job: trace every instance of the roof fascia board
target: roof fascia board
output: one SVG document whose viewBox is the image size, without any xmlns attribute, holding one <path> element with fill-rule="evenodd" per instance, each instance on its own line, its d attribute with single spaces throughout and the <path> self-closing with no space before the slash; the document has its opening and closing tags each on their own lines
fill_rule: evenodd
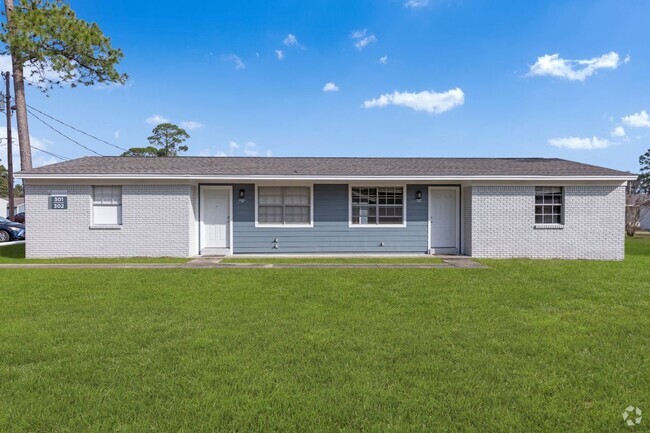
<svg viewBox="0 0 650 433">
<path fill-rule="evenodd" d="M 288 180 L 321 181 L 454 181 L 566 181 L 576 180 L 595 181 L 618 181 L 637 180 L 637 175 L 587 176 L 489 176 L 484 175 L 478 176 L 298 176 L 294 175 L 278 176 L 215 176 L 195 175 L 115 174 L 59 174 L 17 173 L 15 177 L 19 179 L 41 179 L 64 180 L 98 179 L 143 180 L 185 180 L 214 181 L 227 182 Z"/>
</svg>

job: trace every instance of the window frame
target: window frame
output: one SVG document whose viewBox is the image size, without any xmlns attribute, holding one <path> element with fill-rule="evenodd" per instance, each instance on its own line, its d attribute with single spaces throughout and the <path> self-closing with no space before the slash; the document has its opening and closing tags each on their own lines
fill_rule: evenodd
<svg viewBox="0 0 650 433">
<path fill-rule="evenodd" d="M 314 198 L 313 183 L 288 184 L 284 183 L 280 184 L 255 184 L 254 195 L 255 221 L 255 228 L 314 228 Z M 298 187 L 309 188 L 309 223 L 259 223 L 259 189 L 265 187 L 285 188 Z"/>
<path fill-rule="evenodd" d="M 367 182 L 363 183 L 348 184 L 348 228 L 403 228 L 407 227 L 407 211 L 408 193 L 407 184 L 387 183 L 380 183 Z M 402 224 L 353 224 L 353 199 L 352 190 L 355 188 L 402 188 L 403 193 L 402 214 Z"/>
<path fill-rule="evenodd" d="M 535 227 L 563 227 L 565 224 L 565 210 L 566 200 L 565 187 L 556 185 L 534 185 L 533 208 L 533 221 Z M 542 189 L 541 195 L 544 196 L 545 194 L 543 190 L 545 188 L 560 188 L 560 193 L 551 193 L 553 196 L 558 195 L 562 198 L 560 204 L 553 203 L 547 204 L 543 203 L 537 204 L 538 189 Z M 560 210 L 559 214 L 554 213 L 546 214 L 542 209 L 542 214 L 537 213 L 537 206 L 545 207 L 543 206 L 560 206 Z M 552 217 L 558 215 L 560 222 L 537 222 L 537 217 L 542 215 L 542 221 L 546 215 L 550 215 Z"/>
<path fill-rule="evenodd" d="M 92 185 L 90 201 L 91 211 L 91 227 L 123 227 L 123 185 L 115 185 L 111 184 L 109 185 Z M 96 188 L 119 188 L 119 203 L 96 203 Z M 95 209 L 110 207 L 118 208 L 118 221 L 114 223 L 99 223 L 95 221 Z"/>
</svg>

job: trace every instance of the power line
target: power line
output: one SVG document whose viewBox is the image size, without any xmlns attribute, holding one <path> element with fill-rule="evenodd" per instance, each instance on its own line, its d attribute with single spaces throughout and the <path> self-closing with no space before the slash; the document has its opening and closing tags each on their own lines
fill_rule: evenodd
<svg viewBox="0 0 650 433">
<path fill-rule="evenodd" d="M 35 150 L 36 150 L 54 157 L 63 161 L 71 160 L 71 158 L 42 149 L 33 145 L 29 146 Z M 13 146 L 18 147 L 18 143 L 17 145 L 13 139 L 14 143 Z M 6 144 L 2 143 L 1 142 L 0 146 L 6 146 Z M 3 138 L 2 138 L 2 140 L 7 140 Z"/>
<path fill-rule="evenodd" d="M 49 115 L 38 109 L 29 105 L 26 106 L 37 112 L 55 121 L 76 131 L 89 137 L 113 147 L 123 151 L 127 151 L 127 149 L 121 147 L 111 143 L 107 141 L 97 137 L 89 133 L 83 131 L 71 125 L 53 117 L 53 116 Z"/>
<path fill-rule="evenodd" d="M 68 136 L 52 126 L 28 109 L 28 113 L 48 127 L 70 141 L 91 152 L 99 156 L 105 156 L 88 147 L 82 144 Z"/>
</svg>

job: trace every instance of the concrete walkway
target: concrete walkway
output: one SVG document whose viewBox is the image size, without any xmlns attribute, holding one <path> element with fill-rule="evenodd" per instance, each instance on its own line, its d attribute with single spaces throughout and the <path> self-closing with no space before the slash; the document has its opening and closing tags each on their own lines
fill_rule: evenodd
<svg viewBox="0 0 650 433">
<path fill-rule="evenodd" d="M 359 263 L 315 263 L 311 264 L 307 263 L 221 263 L 222 257 L 200 257 L 192 260 L 185 265 L 186 267 L 203 268 L 257 269 L 295 269 L 299 268 L 306 269 L 362 269 L 369 268 L 392 269 L 427 269 L 438 268 L 442 269 L 449 268 L 486 268 L 486 266 L 465 257 L 445 258 L 442 263 L 369 263 L 365 264 Z"/>
<path fill-rule="evenodd" d="M 190 268 L 199 269 L 365 269 L 369 268 L 386 269 L 441 269 L 464 268 L 486 268 L 488 267 L 465 257 L 449 258 L 443 259 L 443 263 L 433 263 L 429 264 L 423 263 L 390 263 L 346 264 L 324 263 L 320 264 L 290 263 L 277 264 L 259 263 L 221 263 L 222 257 L 213 256 L 196 258 L 186 263 L 92 263 L 85 264 L 63 263 L 24 263 L 0 264 L 0 269 L 186 269 Z"/>
</svg>

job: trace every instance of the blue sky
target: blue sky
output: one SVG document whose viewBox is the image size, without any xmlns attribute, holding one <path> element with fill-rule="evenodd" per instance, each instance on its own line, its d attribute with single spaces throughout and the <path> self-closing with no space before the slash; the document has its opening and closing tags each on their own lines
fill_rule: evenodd
<svg viewBox="0 0 650 433">
<path fill-rule="evenodd" d="M 28 104 L 122 147 L 144 146 L 155 116 L 192 126 L 188 143 L 191 155 L 358 156 L 403 156 L 558 157 L 633 171 L 638 170 L 638 156 L 650 147 L 650 46 L 647 42 L 647 18 L 650 14 L 650 2 L 642 0 L 572 1 L 419 0 L 309 1 L 220 1 L 183 3 L 115 0 L 108 2 L 71 0 L 71 4 L 80 17 L 98 24 L 126 54 L 119 68 L 130 75 L 128 84 L 120 87 L 55 89 L 46 96 L 29 88 Z M 31 135 L 48 150 L 73 158 L 89 153 L 54 133 L 35 119 L 30 119 Z M 103 154 L 117 154 L 117 150 L 56 125 L 76 139 Z M 53 161 L 34 152 L 37 163 Z"/>
</svg>

